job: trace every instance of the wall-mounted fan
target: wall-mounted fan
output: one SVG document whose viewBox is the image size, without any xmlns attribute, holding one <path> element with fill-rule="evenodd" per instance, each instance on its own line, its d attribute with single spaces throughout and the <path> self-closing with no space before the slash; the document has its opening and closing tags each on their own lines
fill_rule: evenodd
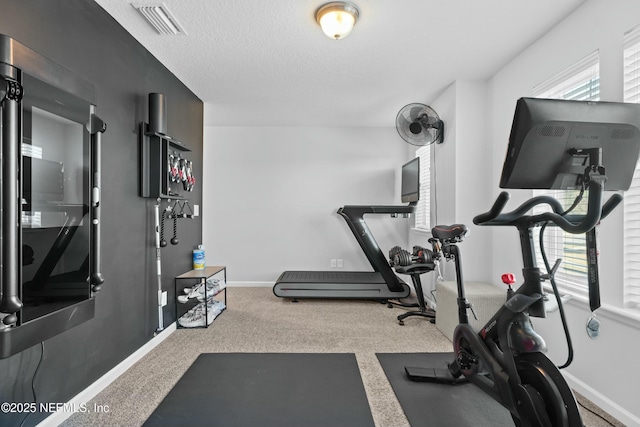
<svg viewBox="0 0 640 427">
<path fill-rule="evenodd" d="M 405 141 L 413 145 L 420 146 L 428 145 L 434 143 L 442 143 L 444 138 L 444 123 L 432 108 L 424 104 L 417 103 L 413 103 L 407 105 L 400 110 L 396 118 L 396 127 L 399 134 Z"/>
</svg>

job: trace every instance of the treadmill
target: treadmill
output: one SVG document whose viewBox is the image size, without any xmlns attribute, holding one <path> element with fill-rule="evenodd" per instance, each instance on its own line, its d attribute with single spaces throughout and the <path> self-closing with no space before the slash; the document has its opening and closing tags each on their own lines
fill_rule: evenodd
<svg viewBox="0 0 640 427">
<path fill-rule="evenodd" d="M 362 299 L 383 300 L 405 298 L 410 295 L 410 287 L 394 273 L 385 256 L 372 235 L 364 219 L 365 214 L 388 214 L 394 217 L 400 216 L 407 217 L 415 211 L 415 202 L 409 205 L 392 206 L 346 205 L 338 209 L 337 213 L 344 218 L 374 270 L 373 272 L 300 271 L 285 271 L 278 278 L 273 288 L 273 292 L 278 297 L 295 299 L 310 298 L 354 299 Z"/>
</svg>

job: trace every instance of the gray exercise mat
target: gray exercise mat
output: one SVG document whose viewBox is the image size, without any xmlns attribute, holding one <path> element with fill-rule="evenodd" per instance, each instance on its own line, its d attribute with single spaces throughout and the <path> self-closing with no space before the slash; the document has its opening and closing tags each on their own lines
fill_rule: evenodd
<svg viewBox="0 0 640 427">
<path fill-rule="evenodd" d="M 374 423 L 355 356 L 349 353 L 333 354 L 287 353 L 209 353 L 200 355 L 145 423 L 144 427 L 176 426 L 187 427 L 203 426 L 256 427 L 360 427 L 373 427 Z"/>
<path fill-rule="evenodd" d="M 474 385 L 470 383 L 454 385 L 423 382 L 414 382 L 409 380 L 404 370 L 404 366 L 446 368 L 448 363 L 453 360 L 453 353 L 378 353 L 376 355 L 412 427 L 493 427 L 506 426 L 513 427 L 514 423 L 509 412 Z"/>
</svg>

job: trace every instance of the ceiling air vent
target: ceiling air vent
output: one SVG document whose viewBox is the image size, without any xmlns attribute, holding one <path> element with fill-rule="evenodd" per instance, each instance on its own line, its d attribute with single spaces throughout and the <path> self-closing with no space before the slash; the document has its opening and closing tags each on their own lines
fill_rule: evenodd
<svg viewBox="0 0 640 427">
<path fill-rule="evenodd" d="M 185 35 L 186 33 L 176 19 L 164 4 L 140 4 L 132 3 L 132 6 L 137 9 L 140 14 L 148 21 L 159 34 L 164 35 Z"/>
</svg>

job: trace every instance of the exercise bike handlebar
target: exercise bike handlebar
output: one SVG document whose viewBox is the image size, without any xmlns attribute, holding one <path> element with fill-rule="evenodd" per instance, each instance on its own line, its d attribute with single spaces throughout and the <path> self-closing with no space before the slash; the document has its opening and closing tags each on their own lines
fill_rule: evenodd
<svg viewBox="0 0 640 427">
<path fill-rule="evenodd" d="M 574 234 L 584 233 L 592 229 L 600 220 L 608 215 L 622 200 L 622 196 L 617 193 L 611 196 L 606 203 L 602 206 L 603 192 L 603 180 L 593 178 L 589 183 L 588 204 L 587 213 L 583 215 L 562 215 L 563 209 L 559 202 L 551 196 L 537 196 L 526 201 L 510 213 L 501 213 L 510 198 L 509 192 L 501 192 L 489 211 L 474 217 L 473 222 L 477 225 L 515 225 L 522 220 L 526 220 L 530 224 L 545 222 L 550 222 L 558 226 L 565 231 Z M 552 212 L 546 212 L 536 215 L 525 215 L 532 207 L 545 203 L 551 207 Z"/>
</svg>

